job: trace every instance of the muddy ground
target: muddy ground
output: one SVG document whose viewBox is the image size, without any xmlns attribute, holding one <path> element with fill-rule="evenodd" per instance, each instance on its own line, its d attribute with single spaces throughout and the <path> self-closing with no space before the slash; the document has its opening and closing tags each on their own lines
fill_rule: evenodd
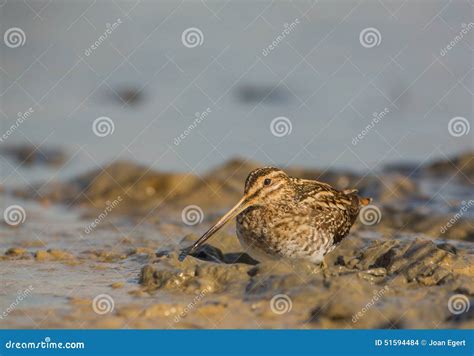
<svg viewBox="0 0 474 356">
<path fill-rule="evenodd" d="M 247 173 L 262 164 L 239 159 L 231 160 L 202 176 L 159 172 L 128 162 L 114 162 L 103 170 L 90 172 L 69 180 L 13 190 L 4 186 L 2 190 L 3 206 L 19 205 L 25 210 L 25 220 L 16 226 L 4 221 L 0 228 L 0 328 L 386 328 L 474 328 L 474 212 L 474 153 L 467 154 L 422 165 L 394 165 L 374 174 L 363 175 L 351 172 L 331 171 L 293 167 L 287 170 L 291 175 L 328 182 L 339 188 L 357 187 L 362 195 L 374 197 L 372 216 L 357 222 L 348 238 L 327 257 L 328 269 L 324 274 L 320 266 L 300 261 L 283 260 L 276 262 L 257 263 L 244 253 L 236 238 L 234 222 L 230 223 L 198 253 L 182 262 L 177 261 L 179 250 L 194 241 L 217 218 L 239 199 Z"/>
</svg>

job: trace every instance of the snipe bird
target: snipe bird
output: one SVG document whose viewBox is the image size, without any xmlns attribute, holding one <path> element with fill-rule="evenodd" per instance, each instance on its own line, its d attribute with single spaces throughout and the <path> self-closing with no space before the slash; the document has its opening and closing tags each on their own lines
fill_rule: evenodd
<svg viewBox="0 0 474 356">
<path fill-rule="evenodd" d="M 229 220 L 236 217 L 237 235 L 242 246 L 249 255 L 258 261 L 282 258 L 304 258 L 316 263 L 323 262 L 324 256 L 331 251 L 346 237 L 358 214 L 361 207 L 370 203 L 371 199 L 358 197 L 356 189 L 349 189 L 341 191 L 335 189 L 328 184 L 313 180 L 301 179 L 288 176 L 284 171 L 271 167 L 266 167 L 253 170 L 246 179 L 243 198 L 222 217 L 190 247 L 181 252 L 180 261 L 184 260 L 186 255 L 194 253 L 201 246 Z"/>
</svg>

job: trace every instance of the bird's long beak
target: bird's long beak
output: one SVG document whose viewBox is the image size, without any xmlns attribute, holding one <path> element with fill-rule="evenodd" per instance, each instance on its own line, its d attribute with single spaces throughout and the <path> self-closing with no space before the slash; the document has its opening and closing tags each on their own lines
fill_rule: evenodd
<svg viewBox="0 0 474 356">
<path fill-rule="evenodd" d="M 179 258 L 180 261 L 183 261 L 187 255 L 191 254 L 197 250 L 201 246 L 215 233 L 219 230 L 230 220 L 236 216 L 250 206 L 250 202 L 245 195 L 237 204 L 233 207 L 223 216 L 208 230 L 190 247 L 183 250 Z"/>
</svg>

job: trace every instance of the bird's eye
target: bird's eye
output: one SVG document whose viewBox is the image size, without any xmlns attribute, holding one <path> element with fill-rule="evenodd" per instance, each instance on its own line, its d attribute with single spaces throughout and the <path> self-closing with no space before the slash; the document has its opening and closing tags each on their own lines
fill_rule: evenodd
<svg viewBox="0 0 474 356">
<path fill-rule="evenodd" d="M 264 185 L 267 186 L 271 184 L 271 179 L 268 178 L 264 180 Z"/>
</svg>

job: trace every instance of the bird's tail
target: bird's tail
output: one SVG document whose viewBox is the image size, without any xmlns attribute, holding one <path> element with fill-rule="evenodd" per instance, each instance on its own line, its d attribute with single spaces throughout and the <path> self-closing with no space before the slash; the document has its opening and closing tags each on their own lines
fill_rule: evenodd
<svg viewBox="0 0 474 356">
<path fill-rule="evenodd" d="M 365 206 L 369 205 L 372 201 L 372 198 L 361 197 L 358 195 L 357 194 L 358 190 L 356 189 L 346 189 L 342 191 L 344 194 L 349 195 L 356 196 L 359 204 L 359 206 Z"/>
<path fill-rule="evenodd" d="M 369 205 L 372 201 L 372 198 L 361 197 L 357 197 L 359 198 L 359 202 L 360 206 L 365 206 Z"/>
</svg>

